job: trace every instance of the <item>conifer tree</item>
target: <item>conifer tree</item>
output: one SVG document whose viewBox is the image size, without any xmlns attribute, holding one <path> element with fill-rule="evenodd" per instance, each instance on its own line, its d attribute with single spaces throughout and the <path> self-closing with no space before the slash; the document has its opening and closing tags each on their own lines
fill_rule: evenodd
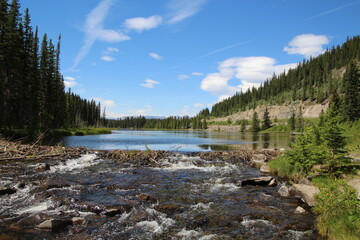
<svg viewBox="0 0 360 240">
<path fill-rule="evenodd" d="M 355 62 L 353 61 L 349 63 L 349 64 L 344 75 L 344 79 L 343 80 L 345 88 L 344 105 L 344 112 L 347 119 L 347 120 L 354 121 L 360 118 L 360 73 L 358 68 Z"/>
<path fill-rule="evenodd" d="M 262 130 L 264 130 L 270 128 L 272 123 L 271 122 L 269 114 L 268 108 L 266 107 L 263 118 Z"/>
<path fill-rule="evenodd" d="M 259 132 L 260 130 L 260 122 L 258 118 L 258 115 L 256 111 L 254 111 L 252 119 L 252 124 L 251 131 L 254 132 Z"/>
</svg>

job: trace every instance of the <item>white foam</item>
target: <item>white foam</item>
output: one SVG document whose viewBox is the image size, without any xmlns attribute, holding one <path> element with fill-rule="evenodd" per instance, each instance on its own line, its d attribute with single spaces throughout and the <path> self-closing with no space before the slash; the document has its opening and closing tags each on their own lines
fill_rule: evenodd
<svg viewBox="0 0 360 240">
<path fill-rule="evenodd" d="M 191 208 L 193 210 L 199 210 L 197 211 L 202 210 L 206 210 L 210 209 L 211 205 L 213 205 L 213 203 L 211 202 L 207 203 L 199 203 L 195 205 L 192 205 Z"/>
<path fill-rule="evenodd" d="M 51 167 L 51 172 L 56 172 L 61 171 L 59 172 L 71 171 L 85 168 L 90 166 L 95 165 L 99 163 L 99 159 L 96 154 L 87 154 L 80 157 L 81 158 L 71 159 L 67 160 L 64 164 L 62 164 L 54 166 Z"/>
<path fill-rule="evenodd" d="M 260 223 L 261 224 L 270 225 L 271 223 L 271 222 L 266 220 L 260 219 L 254 219 L 252 220 L 246 217 L 245 217 L 243 221 L 240 223 L 247 228 L 252 227 L 252 226 Z"/>
<path fill-rule="evenodd" d="M 210 188 L 211 193 L 212 192 L 227 191 L 233 192 L 238 190 L 241 188 L 233 183 L 227 183 L 223 184 L 215 183 L 217 184 L 213 184 Z"/>
<path fill-rule="evenodd" d="M 198 238 L 202 233 L 203 232 L 199 232 L 195 230 L 186 230 L 186 228 L 184 228 L 179 232 L 176 234 L 181 237 L 182 237 L 183 240 L 190 239 Z"/>
<path fill-rule="evenodd" d="M 39 204 L 28 207 L 23 208 L 17 211 L 16 213 L 20 215 L 28 213 L 36 213 L 41 212 L 47 210 L 50 206 L 51 208 L 51 201 L 44 201 L 46 202 L 37 203 Z"/>
</svg>

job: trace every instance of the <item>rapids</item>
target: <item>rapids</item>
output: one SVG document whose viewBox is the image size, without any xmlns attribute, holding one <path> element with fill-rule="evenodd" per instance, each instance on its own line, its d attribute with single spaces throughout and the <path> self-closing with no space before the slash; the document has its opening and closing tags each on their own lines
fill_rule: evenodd
<svg viewBox="0 0 360 240">
<path fill-rule="evenodd" d="M 98 154 L 87 154 L 78 159 L 70 159 L 62 161 L 48 161 L 51 170 L 45 171 L 36 170 L 40 164 L 32 162 L 0 162 L 0 187 L 17 190 L 12 194 L 0 195 L 0 239 L 203 239 L 317 239 L 317 234 L 314 230 L 314 217 L 311 213 L 299 214 L 294 212 L 297 206 L 307 207 L 298 199 L 280 197 L 277 191 L 280 187 L 241 187 L 242 180 L 263 175 L 256 169 L 248 167 L 244 162 L 228 162 L 215 159 L 211 161 L 179 153 L 175 153 L 169 157 L 160 161 L 157 167 L 142 166 L 129 163 L 119 163 L 103 158 Z M 36 227 L 41 223 L 49 219 L 71 219 L 76 217 L 77 221 L 72 225 L 57 231 L 49 231 Z"/>
</svg>

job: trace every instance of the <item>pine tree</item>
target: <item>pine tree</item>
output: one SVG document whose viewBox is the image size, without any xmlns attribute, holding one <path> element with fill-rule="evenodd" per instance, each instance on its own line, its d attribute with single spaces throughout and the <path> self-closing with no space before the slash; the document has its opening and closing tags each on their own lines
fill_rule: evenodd
<svg viewBox="0 0 360 240">
<path fill-rule="evenodd" d="M 304 127 L 304 122 L 302 110 L 302 109 L 301 105 L 299 108 L 299 112 L 296 120 L 296 129 L 300 131 L 302 131 Z"/>
<path fill-rule="evenodd" d="M 347 66 L 346 73 L 345 71 L 343 82 L 345 87 L 344 106 L 344 114 L 347 120 L 354 121 L 360 118 L 360 73 L 355 61 L 353 61 Z"/>
<path fill-rule="evenodd" d="M 288 125 L 290 126 L 290 130 L 293 131 L 296 129 L 296 116 L 294 110 L 291 115 L 291 116 L 288 121 Z"/>
<path fill-rule="evenodd" d="M 270 128 L 272 123 L 271 122 L 269 114 L 268 108 L 266 107 L 263 118 L 262 130 L 264 130 Z"/>
<path fill-rule="evenodd" d="M 256 111 L 254 111 L 252 119 L 252 124 L 251 131 L 254 132 L 259 132 L 260 130 L 260 122 L 258 118 L 258 115 Z"/>
</svg>

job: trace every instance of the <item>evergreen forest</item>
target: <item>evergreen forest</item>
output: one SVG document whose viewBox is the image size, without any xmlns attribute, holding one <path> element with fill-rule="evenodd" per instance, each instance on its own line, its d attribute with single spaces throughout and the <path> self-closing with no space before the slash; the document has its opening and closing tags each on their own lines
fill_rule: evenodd
<svg viewBox="0 0 360 240">
<path fill-rule="evenodd" d="M 24 13 L 20 13 L 20 4 L 19 0 L 14 0 L 10 3 L 6 0 L 0 0 L 0 129 L 49 129 L 75 127 L 96 126 L 100 126 L 104 121 L 101 116 L 101 106 L 93 100 L 87 100 L 83 99 L 78 95 L 73 93 L 69 90 L 65 92 L 63 77 L 60 72 L 60 46 L 61 36 L 56 43 L 45 34 L 40 39 L 38 32 L 38 27 L 33 28 L 31 25 L 31 18 L 27 8 Z"/>
</svg>

